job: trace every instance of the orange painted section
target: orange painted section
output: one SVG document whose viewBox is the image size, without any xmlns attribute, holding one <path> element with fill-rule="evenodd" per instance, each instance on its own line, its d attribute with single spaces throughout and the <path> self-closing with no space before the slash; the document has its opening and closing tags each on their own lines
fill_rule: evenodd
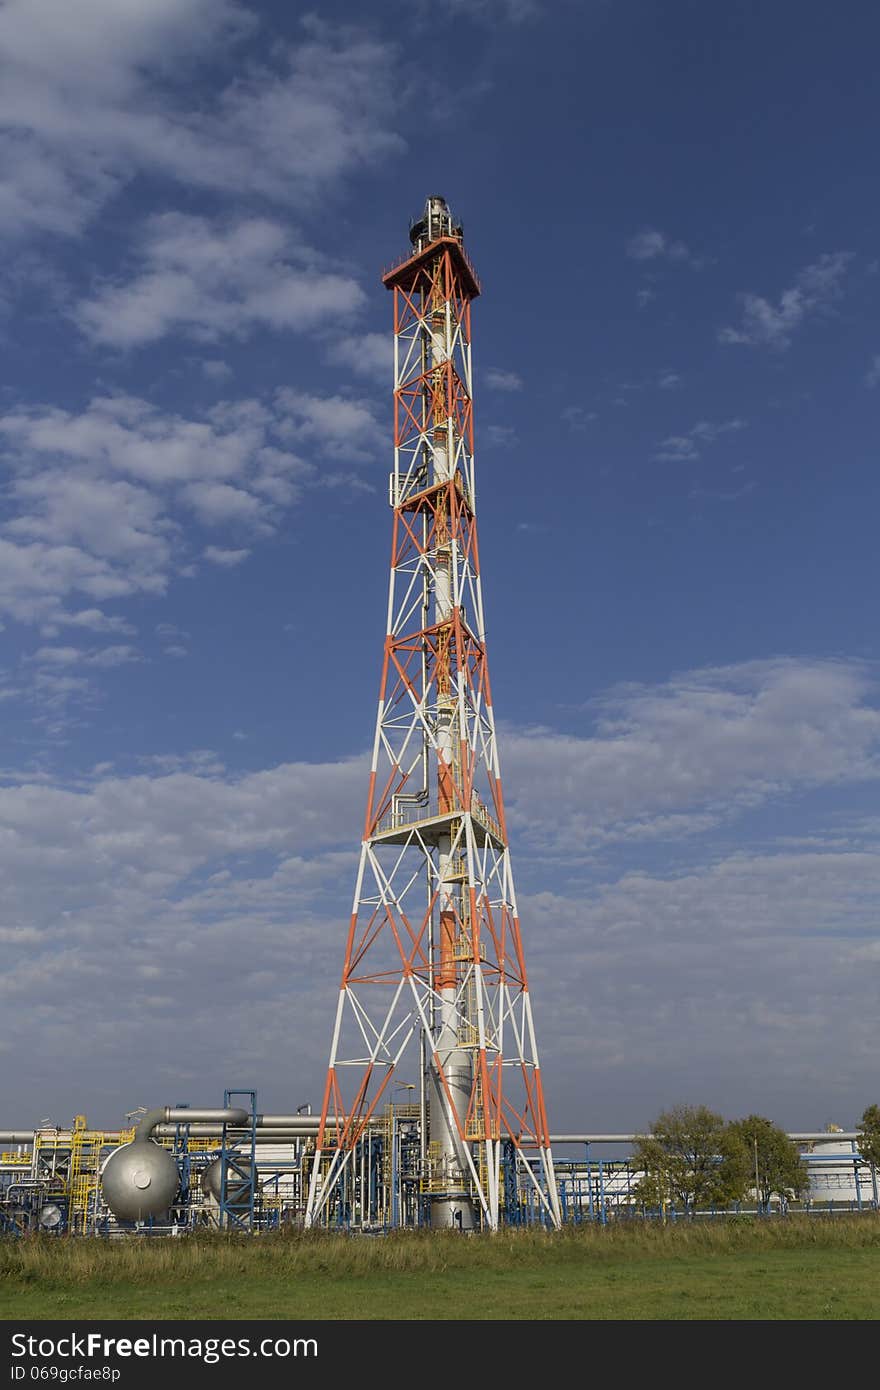
<svg viewBox="0 0 880 1390">
<path fill-rule="evenodd" d="M 439 960 L 435 980 L 436 989 L 441 990 L 455 987 L 457 983 L 457 963 L 455 957 L 455 947 L 457 919 L 454 910 L 444 910 L 440 912 L 438 952 Z"/>
<path fill-rule="evenodd" d="M 537 1096 L 537 1105 L 538 1135 L 544 1147 L 549 1147 L 549 1133 L 540 1068 L 535 1066 L 534 1079 Z"/>
<path fill-rule="evenodd" d="M 351 913 L 341 985 L 341 988 L 345 989 L 348 976 L 351 969 L 353 947 L 358 915 L 356 911 Z"/>
<path fill-rule="evenodd" d="M 478 297 L 481 291 L 479 280 L 462 245 L 456 238 L 445 236 L 437 239 L 421 250 L 405 258 L 382 275 L 382 283 L 389 289 L 410 285 L 424 270 L 439 260 L 450 265 L 454 261 L 458 278 L 468 299 Z"/>
<path fill-rule="evenodd" d="M 451 768 L 442 758 L 438 758 L 438 811 L 440 815 L 452 813 L 455 808 L 455 789 L 453 773 Z"/>
<path fill-rule="evenodd" d="M 376 781 L 376 775 L 375 771 L 371 770 L 369 779 L 367 805 L 365 820 L 364 835 L 364 839 L 368 838 L 373 831 L 375 823 L 375 815 L 373 811 Z"/>
<path fill-rule="evenodd" d="M 326 1079 L 317 1139 L 317 1148 L 324 1148 L 324 1137 L 330 1100 L 331 1086 L 334 1080 L 334 1069 L 330 1068 Z"/>
<path fill-rule="evenodd" d="M 521 981 L 523 989 L 527 989 L 528 985 L 525 964 L 518 918 L 514 916 L 512 921 L 514 944 Z"/>
</svg>

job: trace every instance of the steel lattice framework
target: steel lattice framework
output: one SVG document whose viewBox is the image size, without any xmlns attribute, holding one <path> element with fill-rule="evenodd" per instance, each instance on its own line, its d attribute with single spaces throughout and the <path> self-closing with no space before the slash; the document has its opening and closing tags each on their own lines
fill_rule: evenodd
<svg viewBox="0 0 880 1390">
<path fill-rule="evenodd" d="M 515 1145 L 521 1173 L 548 1225 L 561 1223 L 510 858 L 487 659 L 475 512 L 470 306 L 480 287 L 444 200 L 432 197 L 411 233 L 415 252 L 383 277 L 394 296 L 395 452 L 390 488 L 393 522 L 387 629 L 363 839 L 307 1207 L 307 1226 L 324 1219 L 359 1140 L 417 1051 L 422 1084 L 423 1190 L 431 1196 L 432 1225 L 499 1226 L 502 1143 Z"/>
</svg>

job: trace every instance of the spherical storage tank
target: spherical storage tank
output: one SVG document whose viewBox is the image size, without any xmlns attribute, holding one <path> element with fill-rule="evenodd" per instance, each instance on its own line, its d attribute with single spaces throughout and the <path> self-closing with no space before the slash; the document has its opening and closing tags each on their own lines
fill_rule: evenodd
<svg viewBox="0 0 880 1390">
<path fill-rule="evenodd" d="M 64 1224 L 64 1212 L 58 1204 L 50 1202 L 43 1205 L 40 1209 L 38 1215 L 38 1222 L 40 1229 L 44 1231 L 55 1232 L 61 1230 Z"/>
<path fill-rule="evenodd" d="M 204 1195 L 212 1199 L 219 1204 L 221 1198 L 222 1160 L 217 1157 L 204 1171 L 201 1178 L 201 1185 Z M 238 1206 L 247 1202 L 251 1185 L 228 1165 L 226 1178 L 227 1183 L 226 1200 Z"/>
<path fill-rule="evenodd" d="M 166 1212 L 178 1192 L 179 1178 L 177 1164 L 169 1152 L 152 1142 L 135 1140 L 112 1153 L 107 1160 L 102 1171 L 101 1183 L 103 1195 L 111 1210 L 118 1219 L 129 1221 L 143 1221 Z"/>
</svg>

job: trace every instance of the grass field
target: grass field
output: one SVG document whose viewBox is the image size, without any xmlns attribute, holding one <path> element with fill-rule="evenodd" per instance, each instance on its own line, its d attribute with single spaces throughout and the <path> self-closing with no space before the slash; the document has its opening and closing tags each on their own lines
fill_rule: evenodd
<svg viewBox="0 0 880 1390">
<path fill-rule="evenodd" d="M 257 1237 L 204 1234 L 181 1239 L 109 1241 L 36 1237 L 0 1240 L 0 1319 L 425 1319 L 801 1319 L 875 1319 L 880 1317 L 880 1213 L 855 1216 L 692 1222 L 570 1227 L 558 1234 L 522 1230 L 473 1239 L 450 1233 L 397 1233 L 379 1238 L 287 1231 Z"/>
</svg>

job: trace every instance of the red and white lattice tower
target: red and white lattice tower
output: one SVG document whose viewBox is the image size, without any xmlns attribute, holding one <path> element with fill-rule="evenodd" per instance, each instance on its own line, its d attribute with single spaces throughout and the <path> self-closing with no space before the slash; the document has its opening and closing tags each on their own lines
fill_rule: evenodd
<svg viewBox="0 0 880 1390">
<path fill-rule="evenodd" d="M 548 1225 L 561 1224 L 509 850 L 487 660 L 475 513 L 470 304 L 480 291 L 462 243 L 462 233 L 441 197 L 431 197 L 411 230 L 412 254 L 383 277 L 394 296 L 395 466 L 389 482 L 393 524 L 387 628 L 364 832 L 306 1213 L 307 1226 L 323 1221 L 356 1148 L 404 1076 L 420 1076 L 422 1189 L 429 1196 L 431 1225 L 496 1230 L 502 1211 L 502 1146 L 510 1140 L 533 1208 Z"/>
</svg>

